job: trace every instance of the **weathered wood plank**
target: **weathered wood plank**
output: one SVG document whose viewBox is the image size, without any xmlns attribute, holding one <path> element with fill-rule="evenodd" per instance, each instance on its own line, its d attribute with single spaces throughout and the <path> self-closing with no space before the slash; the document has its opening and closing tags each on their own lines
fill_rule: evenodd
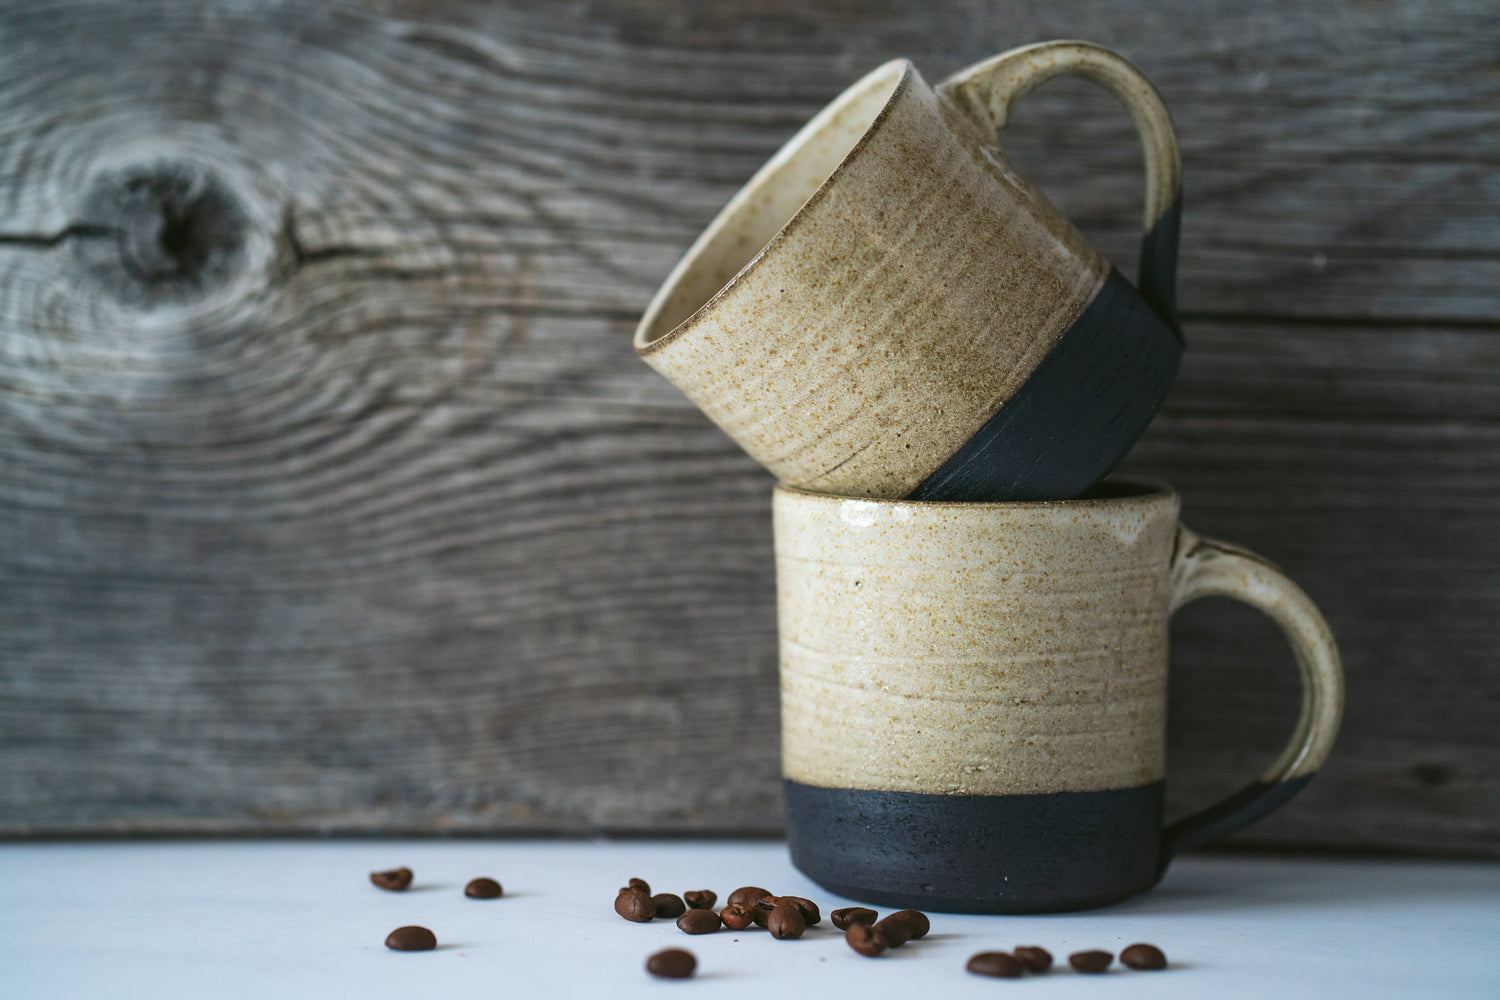
<svg viewBox="0 0 1500 1000">
<path fill-rule="evenodd" d="M 266 166 L 272 199 L 291 204 L 310 253 L 355 246 L 387 252 L 380 264 L 433 265 L 465 250 L 493 272 L 525 258 L 539 265 L 527 298 L 570 308 L 633 309 L 725 198 L 799 123 L 862 70 L 895 53 L 911 53 L 934 77 L 1003 45 L 1091 25 L 1091 35 L 1124 48 L 1158 81 L 1178 120 L 1188 168 L 1182 299 L 1189 311 L 1495 319 L 1500 90 L 1480 37 L 1500 35 L 1495 7 L 1478 3 L 1428 7 L 1420 20 L 1332 5 L 1194 6 L 1203 36 L 1151 32 L 1131 13 L 1085 4 L 1026 18 L 994 5 L 934 4 L 921 13 L 877 8 L 784 17 L 830 22 L 806 37 L 761 36 L 756 20 L 707 50 L 677 43 L 682 10 L 611 8 L 595 22 L 476 9 L 482 33 L 444 23 L 201 11 L 191 6 L 79 16 L 55 7 L 16 28 L 45 38 L 11 58 L 19 99 L 7 122 L 17 165 L 10 233 L 55 235 L 79 220 L 64 199 L 46 197 L 49 166 L 81 143 L 168 142 L 184 130 L 200 143 L 232 131 L 231 159 Z M 1033 173 L 1120 258 L 1132 254 L 1139 184 L 1134 134 L 1106 96 L 1067 81 L 1047 87 L 1024 103 L 1017 151 L 1047 150 Z M 116 36 L 132 31 L 181 46 L 170 64 L 112 65 Z M 214 92 L 192 83 L 195 64 L 218 67 Z M 79 108 L 87 140 L 50 119 Z M 217 117 L 221 127 L 181 129 Z"/>
<path fill-rule="evenodd" d="M 1188 522 L 1276 558 L 1324 605 L 1345 648 L 1352 689 L 1345 740 L 1308 796 L 1245 841 L 1494 853 L 1500 843 L 1500 755 L 1494 735 L 1500 404 L 1500 80 L 1489 45 L 1500 11 L 1480 2 L 1397 7 L 1179 2 L 1145 12 L 1094 1 L 1025 9 L 987 3 L 809 5 L 778 1 L 746 7 L 649 2 L 587 7 L 414 3 L 316 11 L 223 4 L 65 4 L 0 9 L 0 830 L 776 829 L 775 658 L 767 478 L 630 352 L 632 319 L 688 241 L 743 179 L 821 103 L 881 58 L 908 53 L 934 78 L 1003 46 L 1079 34 L 1122 48 L 1156 79 L 1178 119 L 1189 180 L 1182 285 L 1192 347 L 1168 407 L 1129 462 L 1184 489 Z M 1177 625 L 1171 799 L 1181 809 L 1254 773 L 1290 719 L 1293 675 L 1270 627 L 1234 607 L 1198 606 Z M 1064 81 L 1028 98 L 1010 141 L 1015 157 L 1123 263 L 1132 257 L 1140 182 L 1134 137 L 1109 99 Z"/>
</svg>

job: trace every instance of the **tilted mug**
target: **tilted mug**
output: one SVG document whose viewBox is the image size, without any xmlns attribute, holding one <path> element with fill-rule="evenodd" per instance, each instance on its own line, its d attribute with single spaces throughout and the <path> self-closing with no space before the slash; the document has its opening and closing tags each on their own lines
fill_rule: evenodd
<svg viewBox="0 0 1500 1000">
<path fill-rule="evenodd" d="M 783 769 L 788 840 L 794 865 L 830 891 L 871 903 L 951 911 L 1015 913 L 1103 906 L 1151 887 L 1174 855 L 1232 832 L 1280 807 L 1308 782 L 1331 749 L 1343 706 L 1342 676 L 1337 647 L 1322 616 L 1304 592 L 1276 567 L 1250 552 L 1198 536 L 1179 523 L 1179 497 L 1168 488 L 1109 482 L 1090 498 L 1063 502 L 941 503 L 845 498 L 778 487 L 773 500 L 779 624 Z M 1258 779 L 1227 800 L 1162 829 L 1169 618 L 1183 604 L 1208 595 L 1230 596 L 1260 609 L 1279 625 L 1295 652 L 1302 676 L 1302 710 L 1287 748 Z"/>
<path fill-rule="evenodd" d="M 1090 43 L 1063 40 L 1018 48 L 964 70 L 933 89 L 906 59 L 887 63 L 857 82 L 803 127 L 729 202 L 667 278 L 636 329 L 635 349 L 780 481 L 815 491 L 872 497 L 959 500 L 1058 498 L 1080 494 L 1113 467 L 1148 424 L 1175 377 L 1182 347 L 1174 293 L 1180 198 L 1179 152 L 1167 110 L 1150 82 L 1123 57 Z M 1000 153 L 999 136 L 1018 98 L 1062 73 L 1096 79 L 1123 101 L 1134 119 L 1146 151 L 1146 226 L 1137 291 Z"/>
</svg>

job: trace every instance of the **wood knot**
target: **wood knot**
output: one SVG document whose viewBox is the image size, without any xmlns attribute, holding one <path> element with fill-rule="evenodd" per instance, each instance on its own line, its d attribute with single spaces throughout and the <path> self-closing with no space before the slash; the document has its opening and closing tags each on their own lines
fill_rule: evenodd
<svg viewBox="0 0 1500 1000">
<path fill-rule="evenodd" d="M 87 269 L 119 299 L 137 305 L 173 304 L 201 296 L 228 283 L 243 264 L 248 234 L 247 215 L 239 200 L 215 174 L 191 163 L 163 162 L 126 168 L 99 176 L 85 201 L 85 218 L 91 231 L 114 238 L 82 240 L 76 245 Z"/>
</svg>

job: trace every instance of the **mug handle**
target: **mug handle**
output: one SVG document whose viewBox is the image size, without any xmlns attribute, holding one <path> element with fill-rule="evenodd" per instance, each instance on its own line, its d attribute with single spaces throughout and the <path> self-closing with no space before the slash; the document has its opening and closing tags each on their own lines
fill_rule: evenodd
<svg viewBox="0 0 1500 1000">
<path fill-rule="evenodd" d="M 1177 140 L 1167 108 L 1151 82 L 1123 56 L 1095 44 L 1073 40 L 1042 42 L 1014 49 L 974 65 L 947 78 L 936 89 L 983 129 L 989 144 L 998 147 L 1000 137 L 1018 100 L 1050 79 L 1064 74 L 1079 75 L 1098 82 L 1122 101 L 1133 118 L 1144 147 L 1146 172 L 1145 221 L 1137 286 L 1144 299 L 1180 335 L 1175 292 L 1181 204 L 1181 165 Z"/>
<path fill-rule="evenodd" d="M 1277 567 L 1255 554 L 1215 540 L 1201 537 L 1184 526 L 1179 529 L 1171 573 L 1171 612 L 1198 598 L 1214 595 L 1231 597 L 1257 608 L 1275 621 L 1293 649 L 1301 673 L 1302 705 L 1292 737 L 1276 761 L 1254 781 L 1223 800 L 1168 826 L 1164 833 L 1161 869 L 1177 854 L 1207 844 L 1255 822 L 1282 806 L 1307 784 L 1327 756 L 1338 732 L 1344 697 L 1343 677 L 1338 650 L 1326 621 L 1306 593 Z"/>
</svg>

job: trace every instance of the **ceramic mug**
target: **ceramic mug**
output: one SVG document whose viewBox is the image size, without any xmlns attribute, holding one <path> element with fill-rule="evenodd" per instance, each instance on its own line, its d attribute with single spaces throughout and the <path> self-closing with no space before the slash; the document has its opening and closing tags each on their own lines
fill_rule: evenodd
<svg viewBox="0 0 1500 1000">
<path fill-rule="evenodd" d="M 1179 497 L 1168 488 L 1108 482 L 1092 498 L 1061 502 L 937 503 L 846 498 L 777 487 L 773 503 L 779 615 L 783 769 L 788 840 L 796 867 L 829 890 L 870 903 L 964 912 L 1040 912 L 1102 906 L 1151 887 L 1174 855 L 1236 830 L 1278 808 L 1305 785 L 1330 751 L 1344 701 L 1339 656 L 1327 624 L 1305 593 L 1272 564 L 1246 551 L 1196 535 L 1179 523 Z M 1263 611 L 1279 625 L 1296 654 L 1302 677 L 1302 711 L 1285 751 L 1258 779 L 1227 800 L 1162 829 L 1169 622 L 1176 608 L 1205 595 L 1231 596 Z"/>
<path fill-rule="evenodd" d="M 931 87 L 906 59 L 888 63 L 861 79 L 798 132 L 726 206 L 671 273 L 635 331 L 636 351 L 782 482 L 816 491 L 876 497 L 955 500 L 1053 498 L 1078 495 L 1112 468 L 1148 424 L 1173 380 L 1182 348 L 1173 299 L 1181 182 L 1178 149 L 1167 111 L 1151 84 L 1125 58 L 1092 44 L 1068 41 L 1027 46 L 992 58 Z M 1146 225 L 1138 290 L 1117 274 L 1073 225 L 1003 159 L 998 136 L 1019 97 L 1061 73 L 1082 75 L 1102 83 L 1127 105 L 1145 144 L 1147 176 Z"/>
</svg>

